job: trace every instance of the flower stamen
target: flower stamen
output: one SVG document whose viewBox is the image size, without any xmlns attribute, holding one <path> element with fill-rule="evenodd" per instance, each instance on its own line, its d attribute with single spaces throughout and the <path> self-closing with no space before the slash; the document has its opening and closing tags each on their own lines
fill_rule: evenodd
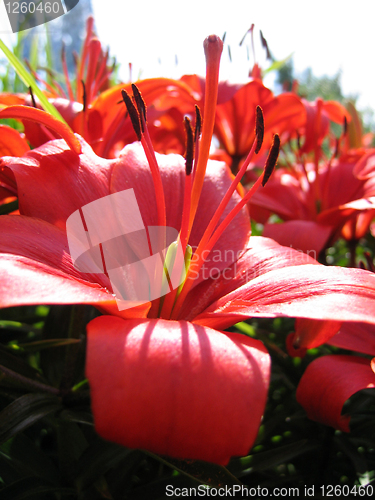
<svg viewBox="0 0 375 500">
<path fill-rule="evenodd" d="M 194 136 L 189 117 L 185 117 L 184 121 L 186 133 L 185 174 L 184 201 L 182 215 L 181 227 L 177 244 L 180 243 L 184 253 L 185 265 L 185 276 L 190 264 L 192 252 L 191 247 L 187 244 L 188 240 L 188 227 L 189 223 L 192 183 L 192 173 L 194 157 L 194 141 L 196 134 Z M 183 284 L 174 290 L 165 297 L 160 314 L 160 318 L 169 318 L 173 308 L 175 301 L 183 286 Z"/>
<path fill-rule="evenodd" d="M 264 120 L 262 108 L 258 105 L 256 108 L 256 124 L 255 128 L 256 138 L 256 142 L 255 153 L 258 154 L 261 148 L 263 143 L 264 133 Z"/>
<path fill-rule="evenodd" d="M 197 163 L 198 163 L 199 154 L 200 146 L 200 140 L 202 128 L 202 118 L 199 106 L 195 105 L 195 114 L 196 116 L 194 133 L 195 151 L 194 160 L 194 164 L 193 179 L 194 177 Z"/>
<path fill-rule="evenodd" d="M 166 213 L 164 191 L 159 168 L 147 126 L 146 111 L 146 106 L 139 90 L 133 83 L 132 85 L 134 102 L 123 88 L 121 92 L 123 99 L 128 111 L 134 129 L 138 139 L 141 143 L 148 161 L 152 175 L 155 188 L 155 192 L 158 217 L 158 226 L 166 226 Z"/>
<path fill-rule="evenodd" d="M 126 106 L 128 114 L 132 123 L 133 128 L 136 134 L 138 141 L 141 141 L 142 137 L 141 123 L 140 120 L 139 113 L 131 98 L 127 92 L 125 91 L 127 90 L 122 89 L 121 91 L 123 100 Z"/>
<path fill-rule="evenodd" d="M 240 211 L 249 201 L 261 184 L 264 186 L 268 180 L 276 164 L 280 148 L 280 138 L 276 133 L 262 174 L 242 199 L 230 212 L 219 225 L 215 231 L 213 231 L 217 224 L 234 191 L 238 185 L 244 172 L 248 165 L 257 145 L 257 140 L 256 138 L 248 156 L 229 189 L 228 190 L 214 215 L 201 240 L 195 253 L 194 263 L 191 263 L 185 282 L 184 286 L 176 302 L 171 319 L 176 319 L 182 304 L 187 294 L 190 290 L 207 257 L 218 240 L 229 225 Z"/>
<path fill-rule="evenodd" d="M 272 173 L 277 162 L 280 150 L 280 139 L 278 134 L 275 134 L 274 136 L 272 145 L 268 156 L 266 162 L 263 174 L 262 181 L 262 186 L 264 187 L 269 179 Z"/>
</svg>

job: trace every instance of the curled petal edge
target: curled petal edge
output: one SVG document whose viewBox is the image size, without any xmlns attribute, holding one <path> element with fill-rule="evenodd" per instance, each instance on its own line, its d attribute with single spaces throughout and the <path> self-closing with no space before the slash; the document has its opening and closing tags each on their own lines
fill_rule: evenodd
<svg viewBox="0 0 375 500">
<path fill-rule="evenodd" d="M 349 432 L 350 416 L 341 414 L 344 403 L 354 394 L 360 390 L 375 387 L 375 375 L 372 370 L 368 359 L 345 355 L 330 355 L 316 359 L 308 366 L 301 379 L 296 393 L 297 401 L 302 405 L 310 419 L 328 425 L 344 432 Z"/>
</svg>

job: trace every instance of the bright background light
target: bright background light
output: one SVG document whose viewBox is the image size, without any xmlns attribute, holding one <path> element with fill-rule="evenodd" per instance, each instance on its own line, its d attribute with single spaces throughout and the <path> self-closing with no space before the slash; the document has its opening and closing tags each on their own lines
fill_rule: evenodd
<svg viewBox="0 0 375 500">
<path fill-rule="evenodd" d="M 267 40 L 270 49 L 275 59 L 283 59 L 293 53 L 294 66 L 297 73 L 311 66 L 315 76 L 333 75 L 342 70 L 341 83 L 344 95 L 357 94 L 361 96 L 358 102 L 360 109 L 368 106 L 375 110 L 375 70 L 373 57 L 375 46 L 374 32 L 375 0 L 316 0 L 312 2 L 297 0 L 182 0 L 145 0 L 141 1 L 91 0 L 99 37 L 121 64 L 120 76 L 126 81 L 129 77 L 128 63 L 133 62 L 133 78 L 159 76 L 178 77 L 185 73 L 195 73 L 204 74 L 204 59 L 202 44 L 205 37 L 212 33 L 222 36 L 226 31 L 226 40 L 231 48 L 233 63 L 229 62 L 227 48 L 223 55 L 221 73 L 221 79 L 244 80 L 254 61 L 251 53 L 248 61 L 245 47 L 238 47 L 239 42 L 253 22 L 255 25 L 255 37 L 258 44 L 260 29 Z M 255 53 L 262 63 L 264 52 L 258 45 Z M 251 38 L 246 38 L 247 46 Z"/>
</svg>

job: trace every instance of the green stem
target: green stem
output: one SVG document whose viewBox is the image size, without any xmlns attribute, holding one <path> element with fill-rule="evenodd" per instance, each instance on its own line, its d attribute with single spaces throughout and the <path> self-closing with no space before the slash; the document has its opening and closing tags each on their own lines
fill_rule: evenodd
<svg viewBox="0 0 375 500">
<path fill-rule="evenodd" d="M 60 386 L 60 389 L 63 395 L 65 395 L 70 392 L 74 382 L 74 380 L 78 355 L 82 344 L 78 343 L 67 346 L 66 351 L 65 364 Z M 79 339 L 84 332 L 86 314 L 86 305 L 74 305 L 72 309 L 68 334 L 68 338 L 73 339 Z"/>
</svg>

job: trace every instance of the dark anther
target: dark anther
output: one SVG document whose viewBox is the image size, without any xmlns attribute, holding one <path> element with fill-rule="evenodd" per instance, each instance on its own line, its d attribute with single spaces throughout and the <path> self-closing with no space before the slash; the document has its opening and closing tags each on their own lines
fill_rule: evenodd
<svg viewBox="0 0 375 500">
<path fill-rule="evenodd" d="M 369 252 L 364 252 L 364 256 L 366 260 L 367 264 L 367 269 L 372 272 L 374 273 L 375 271 L 375 266 L 373 261 Z"/>
<path fill-rule="evenodd" d="M 123 89 L 122 88 L 121 94 L 122 92 L 122 97 L 125 104 L 131 120 L 133 128 L 136 134 L 139 141 L 141 141 L 142 136 L 142 132 L 139 114 L 131 98 L 127 92 Z"/>
<path fill-rule="evenodd" d="M 271 175 L 276 164 L 278 157 L 280 149 L 280 139 L 278 134 L 275 134 L 274 136 L 272 145 L 266 161 L 262 183 L 263 188 L 264 187 Z"/>
<path fill-rule="evenodd" d="M 81 82 L 83 89 L 83 110 L 85 113 L 86 109 L 86 89 L 85 84 L 83 80 L 81 80 Z"/>
<path fill-rule="evenodd" d="M 298 130 L 296 133 L 297 139 L 297 147 L 299 151 L 301 148 L 301 138 L 299 132 L 298 134 Z"/>
<path fill-rule="evenodd" d="M 37 107 L 33 91 L 31 86 L 29 86 L 29 91 L 33 106 L 35 108 Z"/>
<path fill-rule="evenodd" d="M 258 154 L 262 146 L 264 134 L 264 121 L 262 108 L 258 105 L 256 108 L 256 123 L 255 130 L 257 142 L 256 143 L 255 153 Z"/>
<path fill-rule="evenodd" d="M 337 158 L 339 154 L 340 144 L 340 142 L 338 138 L 335 138 L 335 148 L 333 156 L 335 158 Z"/>
<path fill-rule="evenodd" d="M 192 172 L 194 156 L 194 136 L 190 120 L 188 117 L 184 117 L 184 122 L 186 134 L 186 142 L 185 163 L 186 175 L 189 176 Z"/>
<path fill-rule="evenodd" d="M 228 54 L 230 62 L 232 62 L 231 50 L 229 44 L 228 46 Z"/>
<path fill-rule="evenodd" d="M 202 118 L 199 106 L 195 105 L 195 109 L 196 119 L 195 124 L 194 139 L 195 143 L 199 138 L 201 133 L 202 125 Z"/>
<path fill-rule="evenodd" d="M 260 29 L 260 35 L 262 47 L 266 50 L 267 58 L 267 60 L 273 60 L 272 55 L 270 52 L 267 41 L 266 40 L 263 35 L 262 31 Z"/>
<path fill-rule="evenodd" d="M 246 32 L 241 40 L 239 44 L 239 46 L 243 46 L 242 45 L 248 33 L 251 33 L 252 34 L 254 27 L 254 22 Z"/>
<path fill-rule="evenodd" d="M 343 129 L 343 135 L 346 135 L 348 130 L 348 125 L 347 118 L 348 117 L 344 116 Z"/>
<path fill-rule="evenodd" d="M 132 84 L 132 87 L 134 99 L 140 116 L 143 117 L 144 123 L 147 123 L 146 112 L 146 106 L 140 91 L 139 91 L 138 87 L 134 84 Z M 142 125 L 142 121 L 141 119 L 141 123 Z M 143 128 L 142 126 L 142 130 L 143 132 Z"/>
</svg>

